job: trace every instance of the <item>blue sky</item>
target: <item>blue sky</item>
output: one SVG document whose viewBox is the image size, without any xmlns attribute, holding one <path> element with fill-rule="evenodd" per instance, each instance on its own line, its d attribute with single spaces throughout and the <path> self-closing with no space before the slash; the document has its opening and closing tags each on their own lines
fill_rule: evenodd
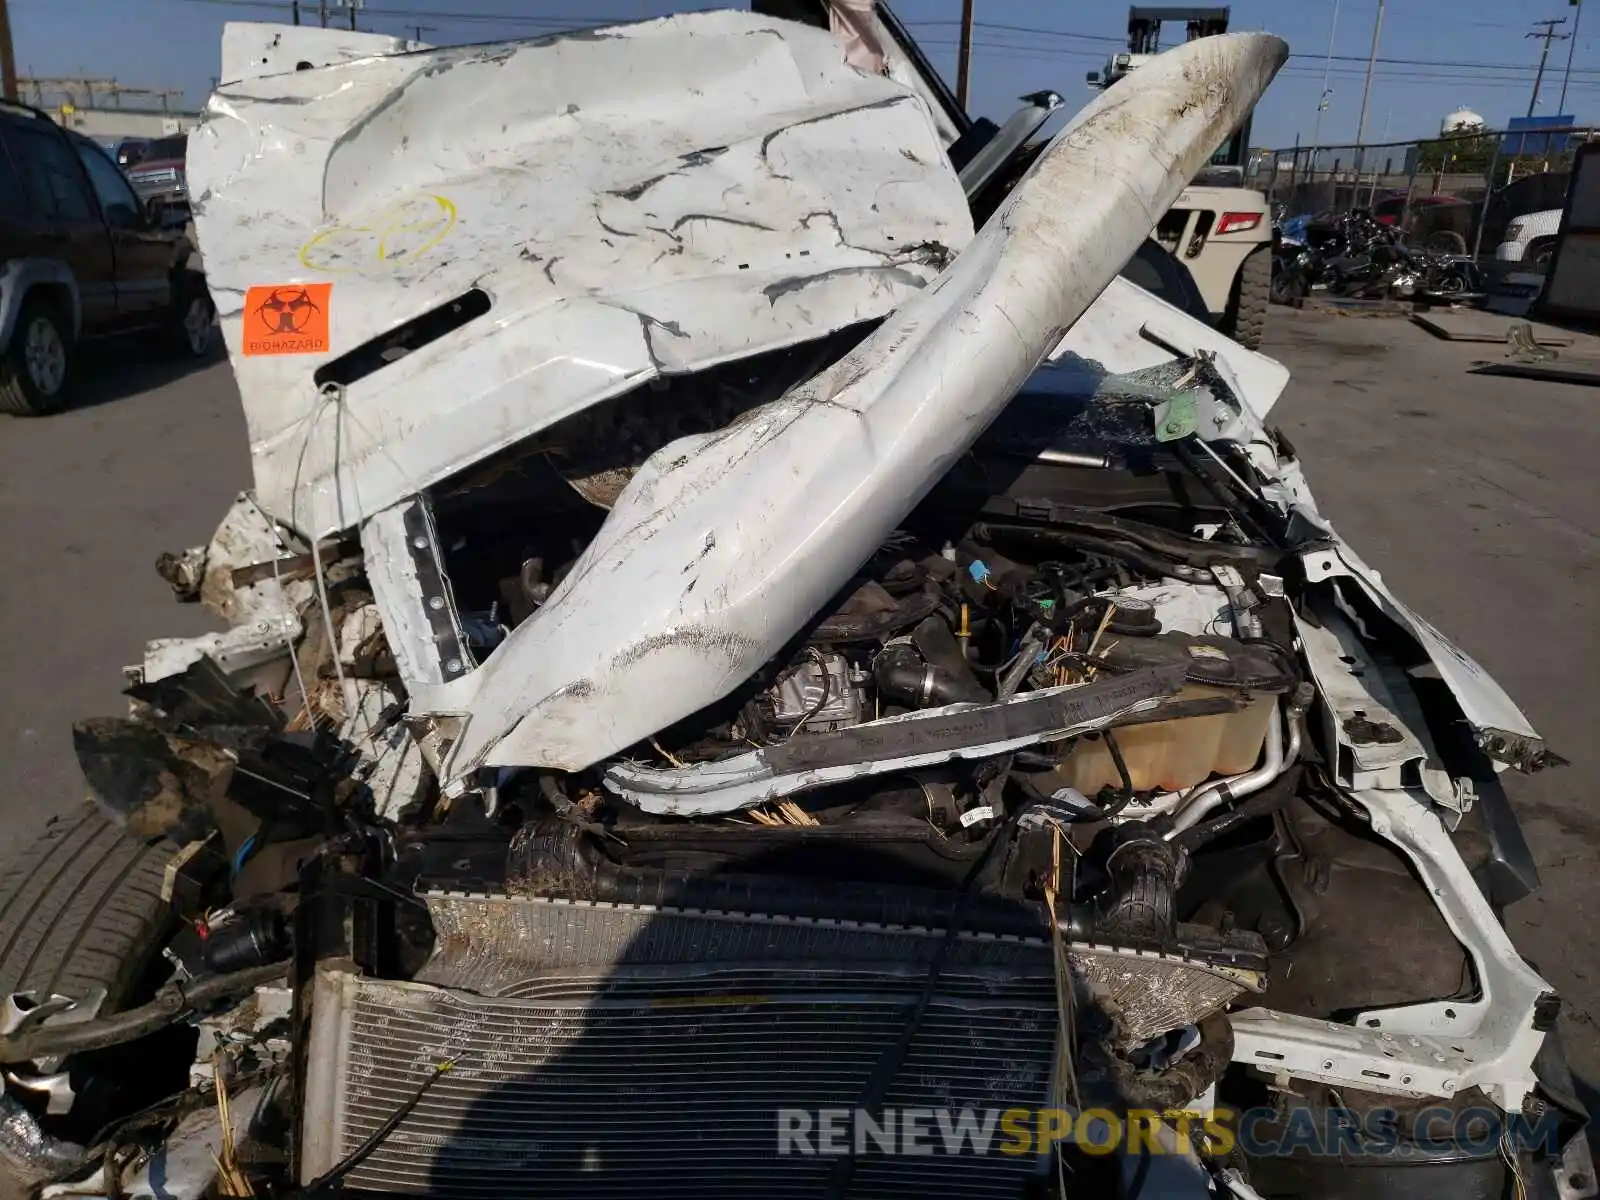
<svg viewBox="0 0 1600 1200">
<path fill-rule="evenodd" d="M 1368 140 L 1397 140 L 1435 133 L 1444 114 L 1466 106 L 1498 125 L 1527 111 L 1540 44 L 1524 36 L 1538 18 L 1565 17 L 1568 32 L 1578 11 L 1565 0 L 1389 0 L 1380 45 L 1380 67 L 1373 88 Z M 10 0 L 18 73 L 46 76 L 85 75 L 116 78 L 126 85 L 184 88 L 192 105 L 200 104 L 217 69 L 220 29 L 225 20 L 288 20 L 288 0 Z M 1101 66 L 1125 34 L 1127 4 L 1118 0 L 975 0 L 979 25 L 973 73 L 973 109 L 1003 119 L 1020 93 L 1053 86 L 1075 107 L 1090 98 L 1083 75 Z M 496 40 L 609 18 L 624 20 L 708 5 L 708 0 L 369 0 L 360 27 L 397 34 L 418 23 L 433 27 L 423 37 L 441 43 Z M 1283 146 L 1311 140 L 1335 0 L 1237 0 L 1232 4 L 1234 29 L 1267 29 L 1286 38 L 1295 54 L 1257 112 L 1253 141 L 1258 145 Z M 1322 144 L 1354 140 L 1377 0 L 1340 0 L 1333 52 L 1332 96 L 1322 122 Z M 1581 119 L 1600 121 L 1600 0 L 1591 0 L 1576 40 L 1567 108 Z M 960 0 L 894 0 L 894 5 L 940 68 L 953 78 Z M 1569 42 L 1554 43 L 1537 112 L 1555 114 Z"/>
</svg>

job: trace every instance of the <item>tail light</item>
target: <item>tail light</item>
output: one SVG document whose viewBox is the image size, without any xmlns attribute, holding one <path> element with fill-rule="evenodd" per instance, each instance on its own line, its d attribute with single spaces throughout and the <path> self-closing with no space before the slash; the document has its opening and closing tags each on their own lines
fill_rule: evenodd
<svg viewBox="0 0 1600 1200">
<path fill-rule="evenodd" d="M 1242 232 L 1257 228 L 1261 224 L 1262 214 L 1254 212 L 1224 212 L 1217 221 L 1213 231 L 1213 236 Z"/>
</svg>

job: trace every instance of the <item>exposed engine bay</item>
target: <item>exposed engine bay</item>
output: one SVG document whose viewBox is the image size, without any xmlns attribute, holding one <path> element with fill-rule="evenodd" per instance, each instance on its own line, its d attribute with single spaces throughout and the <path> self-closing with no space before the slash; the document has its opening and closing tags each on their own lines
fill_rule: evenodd
<svg viewBox="0 0 1600 1200">
<path fill-rule="evenodd" d="M 847 66 L 827 29 L 719 12 L 534 43 L 402 54 L 342 39 L 309 70 L 277 74 L 277 55 L 314 52 L 234 28 L 234 60 L 267 65 L 221 89 L 191 177 L 217 185 L 199 224 L 251 425 L 257 489 L 238 498 L 208 546 L 161 556 L 161 575 L 228 625 L 202 638 L 155 640 L 129 676 L 130 715 L 80 721 L 73 740 L 96 804 L 135 838 L 172 849 L 162 892 L 172 918 L 138 1002 L 18 992 L 0 1028 L 0 1058 L 21 1082 L 0 1097 L 0 1159 L 50 1195 L 908 1195 L 1102 1195 L 1125 1186 L 1138 1156 L 1087 1152 L 1061 1134 L 1006 1155 L 773 1154 L 780 1112 L 1002 1109 L 1130 1114 L 1354 1108 L 1414 1113 L 1551 1113 L 1570 1148 L 1582 1117 L 1552 1062 L 1556 996 L 1505 936 L 1498 909 L 1537 886 L 1496 771 L 1560 763 L 1483 670 L 1391 595 L 1315 510 L 1293 447 L 1265 421 L 1288 373 L 1116 276 L 1176 192 L 1263 89 L 1287 50 L 1265 35 L 1207 39 L 1158 58 L 1102 97 L 1019 172 L 957 176 L 961 127 L 892 15 L 873 17 L 877 73 Z M 647 75 L 678 52 L 747 86 L 747 43 L 784 68 L 769 112 L 704 102 L 742 127 L 660 165 L 609 126 L 589 55 L 624 55 Z M 568 264 L 532 232 L 519 253 L 497 240 L 524 187 L 550 186 L 522 142 L 468 123 L 487 78 L 508 97 L 540 87 L 584 101 L 510 116 L 527 142 L 591 138 L 597 178 L 574 186 Z M 298 262 L 389 308 L 364 307 L 319 355 L 254 351 L 241 332 L 252 294 Z M 1175 1151 L 1154 1195 L 1358 1195 L 1362 1166 L 1256 1152 Z M 1563 1158 L 1487 1150 L 1416 1158 L 1493 1191 Z M 454 117 L 472 170 L 443 155 L 398 201 L 383 174 Z M 248 192 L 258 167 L 327 225 L 311 239 Z M 376 206 L 411 240 L 406 254 L 356 267 Z M 781 148 L 840 122 L 853 159 Z M 827 221 L 801 204 L 849 174 L 893 213 L 839 183 Z M 782 205 L 752 217 L 744 190 L 771 189 Z M 448 225 L 414 207 L 453 188 Z M 459 221 L 466 251 L 428 259 Z"/>
</svg>

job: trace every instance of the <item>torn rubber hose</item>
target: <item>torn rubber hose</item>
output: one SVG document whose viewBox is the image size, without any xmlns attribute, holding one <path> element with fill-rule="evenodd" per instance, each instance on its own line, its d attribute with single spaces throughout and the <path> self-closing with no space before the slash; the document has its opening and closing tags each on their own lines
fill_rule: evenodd
<svg viewBox="0 0 1600 1200">
<path fill-rule="evenodd" d="M 169 982 L 149 1003 L 127 1011 L 71 1025 L 55 1027 L 44 1024 L 15 1035 L 0 1037 L 0 1063 L 21 1063 L 44 1057 L 59 1057 L 129 1042 L 164 1028 L 187 1013 L 219 1002 L 241 999 L 259 986 L 284 977 L 288 965 L 282 963 L 256 967 L 222 976 L 211 977 L 189 985 Z"/>
</svg>

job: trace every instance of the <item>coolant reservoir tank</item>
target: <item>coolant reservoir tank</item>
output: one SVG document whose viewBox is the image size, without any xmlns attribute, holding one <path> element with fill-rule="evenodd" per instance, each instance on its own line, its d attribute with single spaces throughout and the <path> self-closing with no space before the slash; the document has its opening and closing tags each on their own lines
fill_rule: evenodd
<svg viewBox="0 0 1600 1200">
<path fill-rule="evenodd" d="M 1176 699 L 1185 701 L 1226 696 L 1241 706 L 1234 712 L 1128 726 L 1113 732 L 1136 791 L 1175 791 L 1194 786 L 1213 775 L 1233 775 L 1249 770 L 1258 762 L 1277 697 L 1291 690 L 1296 681 L 1281 656 L 1262 646 L 1216 636 L 1199 637 L 1176 632 L 1153 637 L 1120 637 L 1097 656 L 1120 672 L 1180 662 L 1189 681 Z M 1057 786 L 1069 786 L 1091 796 L 1104 787 L 1122 787 L 1121 777 L 1102 737 L 1091 735 L 1080 738 L 1054 774 Z"/>
</svg>

